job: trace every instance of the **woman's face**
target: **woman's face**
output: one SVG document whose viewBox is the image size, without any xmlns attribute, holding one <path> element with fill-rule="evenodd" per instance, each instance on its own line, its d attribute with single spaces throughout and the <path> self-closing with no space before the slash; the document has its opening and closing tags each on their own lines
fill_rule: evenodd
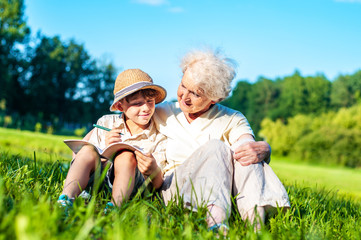
<svg viewBox="0 0 361 240">
<path fill-rule="evenodd" d="M 197 114 L 198 116 L 205 112 L 209 109 L 211 105 L 215 103 L 215 101 L 213 101 L 207 97 L 206 97 L 201 88 L 194 84 L 193 80 L 188 72 L 189 71 L 185 71 L 181 82 L 178 88 L 177 95 L 178 101 L 181 109 L 183 113 L 190 114 Z"/>
</svg>

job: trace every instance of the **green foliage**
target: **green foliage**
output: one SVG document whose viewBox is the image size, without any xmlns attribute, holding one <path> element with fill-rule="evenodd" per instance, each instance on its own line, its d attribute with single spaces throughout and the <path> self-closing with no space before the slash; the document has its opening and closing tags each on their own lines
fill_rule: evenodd
<svg viewBox="0 0 361 240">
<path fill-rule="evenodd" d="M 6 109 L 6 99 L 1 99 L 0 104 L 0 109 L 1 111 L 5 111 Z"/>
<path fill-rule="evenodd" d="M 325 113 L 318 116 L 308 115 L 297 115 L 291 118 L 287 119 L 287 123 L 284 123 L 279 120 L 273 121 L 269 119 L 265 119 L 262 123 L 262 128 L 259 134 L 266 139 L 272 147 L 272 150 L 275 155 L 281 155 L 285 156 L 290 155 L 296 158 L 303 159 L 309 161 L 330 164 L 336 164 L 351 167 L 361 167 L 361 151 L 360 147 L 361 141 L 361 105 L 356 105 L 347 109 L 343 108 L 336 112 Z"/>
<path fill-rule="evenodd" d="M 297 71 L 292 75 L 272 80 L 261 77 L 253 84 L 248 83 L 245 81 L 240 81 L 232 92 L 232 96 L 223 101 L 222 104 L 242 112 L 247 118 L 256 134 L 257 135 L 261 127 L 261 123 L 264 118 L 268 118 L 272 120 L 281 119 L 284 123 L 287 119 L 300 114 L 321 114 L 325 113 L 331 109 L 330 99 L 332 84 L 325 76 L 320 75 L 304 77 Z"/>
<path fill-rule="evenodd" d="M 67 120 L 72 117 L 80 117 L 74 109 L 78 106 L 72 103 L 74 97 L 77 92 L 77 87 L 86 74 L 90 74 L 92 61 L 82 45 L 77 44 L 72 40 L 67 43 L 63 43 L 59 37 L 49 38 L 42 36 L 40 42 L 35 48 L 35 54 L 30 63 L 32 73 L 30 78 L 27 83 L 27 90 L 29 93 L 29 107 L 28 111 L 33 114 L 42 113 L 45 121 L 52 120 L 55 116 Z"/>
<path fill-rule="evenodd" d="M 317 75 L 314 77 L 307 77 L 303 80 L 305 80 L 306 96 L 306 111 L 302 113 L 309 113 L 318 114 L 323 113 L 328 111 L 330 106 L 330 101 L 331 83 L 325 76 L 321 75 Z M 297 113 L 301 113 L 303 112 L 299 112 Z"/>
<path fill-rule="evenodd" d="M 227 106 L 231 106 L 236 110 L 243 112 L 248 112 L 249 105 L 248 107 L 249 98 L 248 96 L 252 86 L 249 82 L 248 82 L 244 80 L 243 81 L 239 81 L 236 86 L 233 90 L 232 93 L 232 97 L 228 98 L 221 103 Z"/>
<path fill-rule="evenodd" d="M 11 125 L 13 121 L 12 122 L 12 117 L 8 115 L 4 116 L 4 126 L 5 128 L 10 125 Z"/>
<path fill-rule="evenodd" d="M 49 126 L 48 126 L 46 131 L 48 135 L 49 134 L 53 134 L 54 133 L 54 129 L 52 125 L 51 125 Z"/>
<path fill-rule="evenodd" d="M 312 132 L 299 140 L 294 146 L 293 156 L 300 157 L 305 160 L 321 162 L 325 164 L 329 164 L 331 163 L 349 167 L 361 167 L 361 151 L 359 147 L 361 146 L 361 131 L 354 129 L 342 129 L 336 128 L 324 127 L 320 129 Z"/>
<path fill-rule="evenodd" d="M 33 129 L 35 123 L 39 122 L 44 126 L 52 125 L 54 133 L 63 128 L 65 124 L 72 123 L 78 126 L 93 122 L 105 113 L 109 112 L 109 104 L 113 97 L 112 90 L 117 70 L 110 61 L 97 61 L 91 58 L 82 44 L 78 44 L 74 40 L 62 41 L 59 36 L 51 37 L 44 36 L 40 33 L 34 38 L 33 42 L 29 42 L 30 30 L 27 26 L 24 16 L 24 0 L 0 0 L 0 89 L 1 109 L 13 117 L 14 121 L 9 127 L 27 129 Z M 28 123 L 23 121 L 24 117 L 31 118 L 36 118 L 35 122 Z"/>
<path fill-rule="evenodd" d="M 331 98 L 331 103 L 333 107 L 338 108 L 345 107 L 349 107 L 359 102 L 360 102 L 361 82 L 361 69 L 354 74 L 352 75 L 341 75 L 334 81 L 332 85 Z"/>
<path fill-rule="evenodd" d="M 83 128 L 79 128 L 74 131 L 74 134 L 79 137 L 81 137 L 85 136 L 86 130 L 86 129 L 84 126 Z"/>
<path fill-rule="evenodd" d="M 24 53 L 18 45 L 25 44 L 30 33 L 30 30 L 27 26 L 24 17 L 24 5 L 23 0 L 0 0 L 0 87 L 0 99 L 5 99 L 7 109 L 12 110 L 15 106 L 20 105 L 20 99 L 22 99 L 24 95 L 21 87 L 22 81 L 25 75 L 23 70 L 26 66 L 24 59 Z"/>
<path fill-rule="evenodd" d="M 279 87 L 277 83 L 273 83 L 270 79 L 260 78 L 258 80 L 252 87 L 248 94 L 249 104 L 248 113 L 247 111 L 247 116 L 251 124 L 254 131 L 257 132 L 259 131 L 260 121 L 266 117 L 270 117 L 273 113 L 272 111 L 277 107 L 277 98 L 280 93 Z"/>
<path fill-rule="evenodd" d="M 39 122 L 38 121 L 35 125 L 34 130 L 36 132 L 41 132 L 42 126 L 43 125 Z"/>
</svg>

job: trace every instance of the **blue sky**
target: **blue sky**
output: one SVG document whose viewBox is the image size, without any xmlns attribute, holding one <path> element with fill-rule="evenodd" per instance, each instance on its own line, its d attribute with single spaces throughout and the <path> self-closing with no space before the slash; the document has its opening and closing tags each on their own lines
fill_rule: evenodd
<svg viewBox="0 0 361 240">
<path fill-rule="evenodd" d="M 290 75 L 297 69 L 305 76 L 323 73 L 328 79 L 333 80 L 340 74 L 352 74 L 361 68 L 361 0 L 101 0 L 25 0 L 25 16 L 34 36 L 39 31 L 49 37 L 59 35 L 64 42 L 72 38 L 84 45 L 89 54 L 94 58 L 110 60 L 119 68 L 119 72 L 129 68 L 139 68 L 149 73 L 155 82 L 165 87 L 168 91 L 168 100 L 176 98 L 176 90 L 181 78 L 181 72 L 178 66 L 180 58 L 189 50 L 206 46 L 220 49 L 229 57 L 235 59 L 238 64 L 237 75 L 234 84 L 240 79 L 254 82 L 261 76 L 273 79 Z"/>
</svg>

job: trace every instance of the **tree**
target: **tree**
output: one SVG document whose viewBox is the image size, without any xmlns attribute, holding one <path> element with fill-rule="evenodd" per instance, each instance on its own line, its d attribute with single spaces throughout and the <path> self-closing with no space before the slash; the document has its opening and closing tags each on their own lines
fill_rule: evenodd
<svg viewBox="0 0 361 240">
<path fill-rule="evenodd" d="M 30 63 L 30 67 L 31 75 L 27 83 L 27 92 L 30 104 L 29 108 L 30 112 L 34 115 L 41 113 L 45 121 L 50 121 L 57 116 L 62 121 L 79 120 L 78 107 L 78 102 L 81 102 L 81 94 L 78 89 L 80 83 L 85 81 L 84 79 L 93 74 L 93 70 L 94 61 L 90 57 L 82 45 L 77 44 L 72 40 L 68 43 L 62 43 L 59 37 L 50 38 L 43 36 L 34 51 L 34 55 Z"/>
<path fill-rule="evenodd" d="M 298 113 L 303 113 L 307 112 L 307 90 L 305 80 L 297 70 L 292 76 L 288 76 L 284 78 L 281 82 L 281 89 L 279 105 L 279 109 L 278 111 L 282 114 L 282 118 L 285 119 L 289 117 L 294 116 Z"/>
<path fill-rule="evenodd" d="M 331 82 L 324 76 L 322 75 L 318 75 L 314 77 L 306 77 L 305 80 L 305 85 L 307 93 L 307 108 L 305 114 L 310 113 L 317 113 L 315 114 L 323 113 L 327 112 L 329 110 L 330 104 Z"/>
<path fill-rule="evenodd" d="M 352 75 L 341 75 L 332 83 L 331 96 L 331 105 L 335 108 L 337 109 L 343 107 L 349 107 L 358 102 L 360 102 L 361 98 L 361 69 L 354 74 Z"/>
<path fill-rule="evenodd" d="M 110 105 L 113 100 L 113 93 L 114 83 L 117 75 L 117 70 L 115 66 L 110 62 L 104 62 L 94 64 L 94 74 L 88 76 L 85 80 L 81 85 L 82 86 L 80 91 L 84 93 L 83 99 L 84 103 L 89 105 L 88 108 L 88 112 L 83 114 L 88 115 L 88 119 L 91 119 L 92 122 L 96 121 L 101 115 L 109 113 L 109 109 Z"/>
<path fill-rule="evenodd" d="M 28 28 L 24 19 L 24 5 L 23 0 L 0 0 L 0 87 L 0 100 L 5 99 L 8 111 L 18 110 L 17 108 L 23 100 L 23 90 L 21 80 L 24 76 L 24 69 L 26 66 L 24 59 L 23 53 L 20 46 L 26 42 L 31 30 Z"/>
<path fill-rule="evenodd" d="M 263 77 L 260 77 L 248 93 L 248 100 L 249 98 L 248 105 L 249 105 L 248 109 L 247 116 L 251 124 L 253 129 L 256 133 L 259 131 L 261 122 L 265 117 L 270 117 L 271 113 L 273 113 L 273 109 L 275 109 L 277 105 L 277 100 L 279 96 L 280 92 L 278 84 L 279 83 Z"/>
<path fill-rule="evenodd" d="M 240 80 L 237 84 L 235 88 L 233 89 L 231 97 L 229 97 L 221 103 L 226 106 L 234 109 L 246 114 L 248 113 L 248 104 L 249 106 L 248 94 L 253 86 L 250 83 L 245 80 Z"/>
</svg>

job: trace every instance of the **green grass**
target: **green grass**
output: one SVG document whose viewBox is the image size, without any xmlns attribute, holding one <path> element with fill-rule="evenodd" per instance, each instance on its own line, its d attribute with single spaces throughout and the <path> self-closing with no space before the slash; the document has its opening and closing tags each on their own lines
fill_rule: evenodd
<svg viewBox="0 0 361 240">
<path fill-rule="evenodd" d="M 275 172 L 284 184 L 291 184 L 296 183 L 302 186 L 317 188 L 323 188 L 338 192 L 338 194 L 348 196 L 356 200 L 361 200 L 361 169 L 353 169 L 342 167 L 330 166 L 312 165 L 305 163 L 296 162 L 296 163 L 289 160 L 283 160 L 276 158 L 272 158 L 271 165 Z"/>
<path fill-rule="evenodd" d="M 62 162 L 69 159 L 62 156 L 58 151 L 64 151 L 64 154 L 70 154 L 62 142 L 64 138 L 45 135 L 44 139 L 50 138 L 41 143 L 36 143 L 39 135 L 25 133 L 19 136 L 29 149 L 29 153 L 19 154 L 16 150 L 9 147 L 0 146 L 0 239 L 216 239 L 218 235 L 208 232 L 204 217 L 206 209 L 201 208 L 199 212 L 186 211 L 181 204 L 172 202 L 166 207 L 156 195 L 150 193 L 143 198 L 136 198 L 126 204 L 122 208 L 107 215 L 102 214 L 108 196 L 97 194 L 88 202 L 80 198 L 75 201 L 74 207 L 66 217 L 63 211 L 57 207 L 56 200 L 62 189 L 62 185 L 66 175 L 68 165 Z M 282 174 L 281 166 L 284 162 L 273 159 L 271 163 L 277 173 L 285 178 L 285 185 L 289 195 L 292 207 L 288 212 L 274 216 L 268 220 L 259 233 L 253 233 L 252 226 L 246 225 L 234 211 L 231 216 L 229 238 L 234 239 L 361 239 L 361 204 L 350 196 L 341 196 L 334 191 L 320 185 L 308 187 L 306 183 Z M 52 153 L 44 153 L 44 160 L 40 155 L 41 149 L 51 149 Z M 14 134 L 20 134 L 9 130 L 0 129 L 7 136 Z M 33 154 L 34 150 L 38 156 L 34 162 Z M 310 168 L 300 169 L 310 172 Z M 58 142 L 52 146 L 51 141 Z"/>
<path fill-rule="evenodd" d="M 18 154 L 29 157 L 34 157 L 34 151 L 36 154 L 36 156 L 44 160 L 67 159 L 71 158 L 71 151 L 62 141 L 69 138 L 76 139 L 79 137 L 59 136 L 40 133 L 28 131 L 22 131 L 14 129 L 10 129 L 0 128 L 0 148 L 4 151 L 10 151 L 14 155 Z"/>
</svg>

